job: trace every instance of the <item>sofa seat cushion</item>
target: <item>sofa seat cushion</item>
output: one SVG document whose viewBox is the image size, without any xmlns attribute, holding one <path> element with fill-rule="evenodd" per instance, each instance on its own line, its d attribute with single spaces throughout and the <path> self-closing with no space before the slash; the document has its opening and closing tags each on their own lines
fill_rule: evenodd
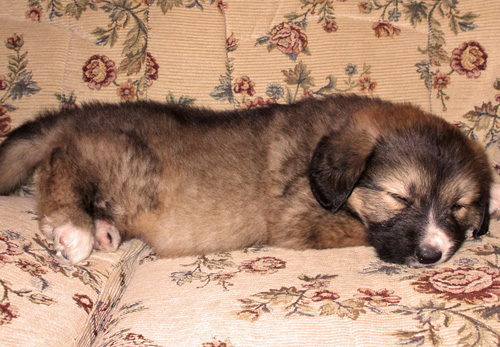
<svg viewBox="0 0 500 347">
<path fill-rule="evenodd" d="M 96 252 L 84 263 L 72 266 L 61 261 L 53 255 L 50 249 L 50 243 L 39 230 L 34 198 L 0 197 L 0 346 L 71 346 L 81 333 L 89 316 L 99 303 L 98 299 L 106 290 L 109 278 L 116 277 L 115 273 L 123 270 L 123 264 L 138 247 L 143 247 L 139 241 L 126 243 L 115 253 L 102 253 Z"/>
<path fill-rule="evenodd" d="M 474 345 L 474 341 L 493 346 L 500 342 L 500 273 L 498 259 L 499 240 L 496 235 L 485 238 L 481 241 L 469 242 L 447 263 L 434 268 L 418 269 L 384 263 L 378 260 L 371 248 L 361 247 L 340 249 L 296 251 L 272 248 L 251 248 L 244 251 L 174 259 L 159 259 L 147 250 L 139 257 L 133 280 L 125 290 L 119 304 L 113 312 L 109 314 L 94 342 L 94 346 L 127 345 L 168 346 L 274 346 L 353 346 L 440 345 L 448 346 Z"/>
</svg>

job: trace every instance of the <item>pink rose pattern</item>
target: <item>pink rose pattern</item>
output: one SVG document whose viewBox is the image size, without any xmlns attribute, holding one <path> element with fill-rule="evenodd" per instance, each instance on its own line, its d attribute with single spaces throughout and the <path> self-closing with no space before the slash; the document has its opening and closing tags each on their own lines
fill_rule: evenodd
<svg viewBox="0 0 500 347">
<path fill-rule="evenodd" d="M 93 55 L 85 62 L 82 68 L 83 74 L 82 78 L 84 82 L 88 83 L 89 89 L 95 89 L 99 90 L 103 87 L 107 87 L 113 82 L 114 82 L 117 76 L 117 70 L 116 72 L 115 62 L 110 59 L 104 55 Z"/>
<path fill-rule="evenodd" d="M 270 36 L 270 42 L 279 49 L 282 53 L 291 55 L 292 56 L 297 56 L 307 47 L 308 41 L 307 35 L 306 35 L 301 27 L 297 25 L 289 23 L 283 22 L 274 27 L 271 31 Z"/>
<path fill-rule="evenodd" d="M 481 71 L 485 70 L 488 56 L 483 47 L 476 41 L 463 42 L 459 47 L 458 47 L 453 50 L 450 65 L 458 74 L 465 75 L 469 78 L 477 78 L 481 75 Z"/>
<path fill-rule="evenodd" d="M 482 267 L 477 268 L 471 267 L 460 267 L 456 268 L 446 268 L 434 271 L 427 272 L 421 276 L 416 281 L 411 284 L 415 286 L 415 290 L 422 293 L 433 294 L 448 301 L 454 301 L 465 302 L 474 305 L 478 305 L 486 303 L 495 303 L 500 301 L 500 271 L 494 268 Z"/>
</svg>

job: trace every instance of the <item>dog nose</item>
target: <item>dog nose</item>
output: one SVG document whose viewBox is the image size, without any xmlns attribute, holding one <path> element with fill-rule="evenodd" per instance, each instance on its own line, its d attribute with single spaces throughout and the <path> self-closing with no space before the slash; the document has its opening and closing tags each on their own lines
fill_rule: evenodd
<svg viewBox="0 0 500 347">
<path fill-rule="evenodd" d="M 417 248 L 416 254 L 417 260 L 422 264 L 432 264 L 437 262 L 441 259 L 442 255 L 441 251 L 435 248 L 431 247 L 425 247 L 425 246 L 418 249 Z"/>
</svg>

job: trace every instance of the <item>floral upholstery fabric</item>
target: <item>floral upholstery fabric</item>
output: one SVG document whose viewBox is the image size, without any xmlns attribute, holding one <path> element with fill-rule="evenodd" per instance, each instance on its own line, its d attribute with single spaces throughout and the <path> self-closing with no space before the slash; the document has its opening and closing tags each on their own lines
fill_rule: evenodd
<svg viewBox="0 0 500 347">
<path fill-rule="evenodd" d="M 221 109 L 242 109 L 339 93 L 354 93 L 376 96 L 395 101 L 410 101 L 445 118 L 485 146 L 494 170 L 499 170 L 500 43 L 498 33 L 500 10 L 496 0 L 277 0 L 263 2 L 239 0 L 0 0 L 0 133 L 2 137 L 43 109 L 65 108 L 94 99 L 115 102 L 148 99 Z M 140 241 L 125 242 L 115 254 L 94 253 L 87 263 L 69 267 L 53 257 L 48 240 L 39 232 L 33 197 L 0 197 L 0 346 L 198 346 L 202 347 L 281 346 L 496 346 L 500 344 L 500 230 L 493 220 L 490 234 L 479 241 L 469 241 L 448 263 L 428 269 L 414 269 L 380 262 L 369 247 L 300 252 L 269 248 L 253 248 L 230 253 L 175 259 L 159 259 Z M 18 194 L 31 195 L 33 190 L 28 185 Z"/>
<path fill-rule="evenodd" d="M 451 262 L 444 267 L 424 271 L 386 264 L 377 260 L 369 250 L 365 248 L 299 252 L 279 249 L 257 248 L 244 251 L 191 258 L 157 260 L 147 252 L 140 258 L 133 280 L 127 288 L 107 328 L 95 340 L 95 346 L 119 345 L 129 340 L 152 346 L 225 346 L 315 346 L 365 346 L 432 345 L 447 346 L 470 345 L 496 345 L 499 340 L 498 303 L 500 292 L 500 272 L 497 267 L 494 238 L 489 238 L 481 243 L 471 243 Z"/>
<path fill-rule="evenodd" d="M 70 266 L 60 261 L 49 251 L 50 245 L 43 235 L 38 231 L 37 215 L 34 211 L 35 204 L 33 199 L 14 197 L 0 197 L 1 210 L 0 227 L 0 294 L 0 341 L 2 346 L 70 346 L 81 332 L 86 320 L 93 311 L 102 305 L 100 299 L 107 292 L 109 283 L 115 278 L 120 274 L 126 280 L 129 274 L 123 274 L 127 262 L 143 245 L 137 241 L 126 244 L 116 253 L 96 253 L 86 263 L 75 266 Z"/>
</svg>

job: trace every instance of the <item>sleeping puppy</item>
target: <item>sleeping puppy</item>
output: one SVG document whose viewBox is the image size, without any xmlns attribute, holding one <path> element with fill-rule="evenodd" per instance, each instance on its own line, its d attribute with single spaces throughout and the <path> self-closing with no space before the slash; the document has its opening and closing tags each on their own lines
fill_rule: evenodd
<svg viewBox="0 0 500 347">
<path fill-rule="evenodd" d="M 114 251 L 122 240 L 137 237 L 150 244 L 160 256 L 172 257 L 233 250 L 260 244 L 297 249 L 342 247 L 372 244 L 383 261 L 416 266 L 442 263 L 449 259 L 469 235 L 479 237 L 488 231 L 491 181 L 490 168 L 483 149 L 460 132 L 456 127 L 409 104 L 396 104 L 372 98 L 336 95 L 320 100 L 307 100 L 291 105 L 278 105 L 239 112 L 221 112 L 149 102 L 121 104 L 90 104 L 74 109 L 46 113 L 14 130 L 0 147 L 0 193 L 11 193 L 37 169 L 38 208 L 41 229 L 53 240 L 55 251 L 73 264 L 85 260 L 94 249 Z"/>
</svg>

